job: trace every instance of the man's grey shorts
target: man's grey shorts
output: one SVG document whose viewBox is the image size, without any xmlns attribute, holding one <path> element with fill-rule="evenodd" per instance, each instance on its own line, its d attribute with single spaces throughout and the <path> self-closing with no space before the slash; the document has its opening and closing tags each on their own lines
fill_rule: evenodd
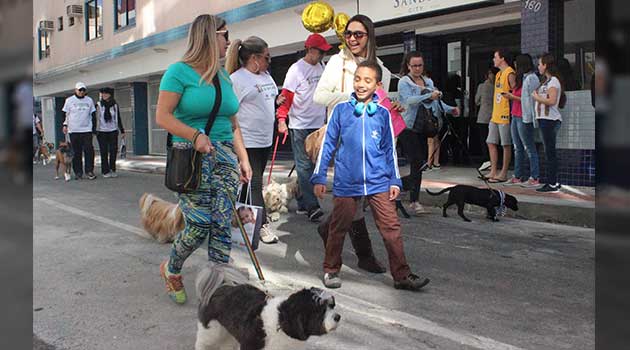
<svg viewBox="0 0 630 350">
<path fill-rule="evenodd" d="M 510 123 L 502 124 L 498 124 L 490 121 L 489 125 L 489 129 L 488 136 L 485 143 L 491 144 L 495 144 L 505 146 L 512 145 Z"/>
</svg>

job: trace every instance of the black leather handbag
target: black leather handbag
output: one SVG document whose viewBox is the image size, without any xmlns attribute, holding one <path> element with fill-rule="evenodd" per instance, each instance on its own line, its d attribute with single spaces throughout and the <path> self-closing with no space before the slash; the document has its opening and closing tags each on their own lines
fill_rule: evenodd
<svg viewBox="0 0 630 350">
<path fill-rule="evenodd" d="M 431 138 L 437 135 L 441 128 L 440 121 L 437 117 L 433 115 L 432 111 L 426 108 L 423 103 L 419 103 L 418 108 L 414 122 L 410 129 L 414 132 L 425 136 Z M 431 93 L 427 88 L 420 93 L 422 94 Z"/>
<path fill-rule="evenodd" d="M 167 136 L 167 158 L 165 176 L 165 186 L 171 190 L 180 193 L 189 193 L 197 190 L 201 181 L 201 172 L 202 158 L 203 154 L 195 150 L 194 147 L 186 148 L 179 148 L 173 147 L 172 136 L 169 132 Z M 218 72 L 213 79 L 213 83 L 216 92 L 214 105 L 210 114 L 204 130 L 206 135 L 209 135 L 217 113 L 222 101 L 221 89 L 218 74 Z"/>
</svg>

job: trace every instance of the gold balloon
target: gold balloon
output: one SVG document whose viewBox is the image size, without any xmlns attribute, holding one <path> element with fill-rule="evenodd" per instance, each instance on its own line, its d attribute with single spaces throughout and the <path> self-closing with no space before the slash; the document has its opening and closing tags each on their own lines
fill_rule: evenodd
<svg viewBox="0 0 630 350">
<path fill-rule="evenodd" d="M 302 23 L 307 30 L 314 33 L 320 33 L 329 29 L 333 26 L 334 12 L 333 8 L 327 3 L 323 1 L 316 1 L 309 4 L 302 13 Z"/>
<path fill-rule="evenodd" d="M 334 28 L 335 32 L 341 43 L 342 48 L 345 44 L 344 32 L 347 24 L 349 20 L 349 16 L 345 13 L 339 13 L 335 15 L 334 20 Z"/>
</svg>

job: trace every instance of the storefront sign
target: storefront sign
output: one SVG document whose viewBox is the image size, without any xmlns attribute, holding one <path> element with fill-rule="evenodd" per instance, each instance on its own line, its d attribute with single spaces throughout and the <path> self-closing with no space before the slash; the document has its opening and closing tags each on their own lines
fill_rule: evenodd
<svg viewBox="0 0 630 350">
<path fill-rule="evenodd" d="M 501 3 L 504 1 L 480 0 L 386 0 L 359 0 L 359 13 L 369 16 L 374 22 L 378 22 L 403 17 L 433 12 L 462 6 L 466 6 L 475 4 L 488 2 L 493 3 Z"/>
</svg>

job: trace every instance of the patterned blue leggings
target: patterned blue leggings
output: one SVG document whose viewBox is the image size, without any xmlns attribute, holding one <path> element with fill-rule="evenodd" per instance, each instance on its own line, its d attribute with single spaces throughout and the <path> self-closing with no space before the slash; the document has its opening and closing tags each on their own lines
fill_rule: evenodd
<svg viewBox="0 0 630 350">
<path fill-rule="evenodd" d="M 185 220 L 185 228 L 177 236 L 172 246 L 168 267 L 170 273 L 179 274 L 184 262 L 204 241 L 208 236 L 208 257 L 210 261 L 228 263 L 232 244 L 230 226 L 233 211 L 230 198 L 235 199 L 239 181 L 239 175 L 236 156 L 233 150 L 232 142 L 222 142 L 212 142 L 216 152 L 214 156 L 207 154 L 202 158 L 202 171 L 200 187 L 195 193 L 179 194 L 179 205 Z"/>
</svg>

